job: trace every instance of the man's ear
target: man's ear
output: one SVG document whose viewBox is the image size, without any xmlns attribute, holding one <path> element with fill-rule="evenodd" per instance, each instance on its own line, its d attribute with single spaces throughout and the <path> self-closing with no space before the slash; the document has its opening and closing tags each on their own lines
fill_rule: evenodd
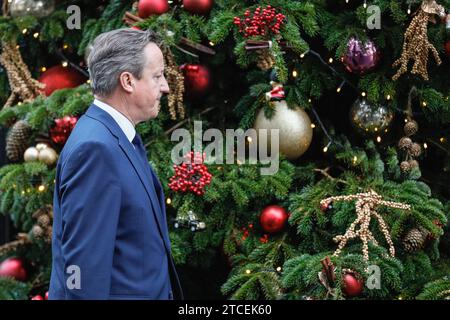
<svg viewBox="0 0 450 320">
<path fill-rule="evenodd" d="M 133 75 L 129 72 L 122 72 L 119 77 L 119 83 L 122 89 L 127 92 L 131 94 L 134 90 L 134 79 Z"/>
</svg>

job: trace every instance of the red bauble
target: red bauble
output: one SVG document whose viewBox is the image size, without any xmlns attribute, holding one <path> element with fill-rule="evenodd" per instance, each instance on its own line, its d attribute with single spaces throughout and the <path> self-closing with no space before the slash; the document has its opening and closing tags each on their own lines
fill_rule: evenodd
<svg viewBox="0 0 450 320">
<path fill-rule="evenodd" d="M 49 294 L 48 290 L 45 294 L 45 300 L 48 300 Z"/>
<path fill-rule="evenodd" d="M 184 9 L 194 14 L 204 15 L 209 13 L 212 8 L 214 4 L 214 0 L 183 0 L 183 3 Z"/>
<path fill-rule="evenodd" d="M 0 265 L 0 277 L 12 277 L 17 280 L 20 281 L 25 281 L 27 277 L 27 275 L 26 270 L 25 270 L 23 261 L 19 258 L 11 258 L 4 260 Z"/>
<path fill-rule="evenodd" d="M 281 231 L 284 227 L 288 219 L 289 215 L 285 209 L 276 205 L 272 205 L 267 207 L 261 212 L 260 217 L 260 222 L 262 227 L 266 232 L 271 233 L 275 233 Z"/>
<path fill-rule="evenodd" d="M 358 296 L 362 293 L 363 289 L 364 283 L 363 279 L 359 279 L 353 274 L 349 272 L 348 272 L 344 274 L 343 279 L 343 286 L 342 290 L 344 294 L 348 297 L 353 297 Z"/>
<path fill-rule="evenodd" d="M 50 130 L 50 136 L 53 142 L 57 143 L 58 144 L 65 144 L 72 130 L 75 126 L 77 122 L 78 118 L 73 116 L 65 116 L 64 118 L 60 118 L 55 120 L 55 125 Z"/>
<path fill-rule="evenodd" d="M 446 42 L 444 46 L 447 57 L 450 57 L 450 40 Z"/>
<path fill-rule="evenodd" d="M 185 64 L 180 67 L 184 73 L 186 93 L 189 95 L 198 97 L 199 96 L 205 95 L 208 91 L 210 87 L 211 83 L 211 78 L 209 69 L 206 66 L 193 64 Z"/>
<path fill-rule="evenodd" d="M 149 17 L 151 15 L 160 15 L 168 11 L 169 9 L 169 5 L 167 0 L 140 0 L 138 4 L 138 13 L 139 17 L 145 19 Z"/>
<path fill-rule="evenodd" d="M 44 90 L 45 95 L 48 96 L 52 94 L 56 90 L 68 88 L 73 88 L 78 86 L 84 83 L 86 79 L 83 75 L 73 68 L 69 67 L 64 67 L 59 65 L 50 68 L 42 74 L 38 81 L 45 84 L 46 86 Z"/>
<path fill-rule="evenodd" d="M 33 297 L 32 296 L 31 300 L 44 300 L 44 299 L 41 295 L 37 295 Z"/>
</svg>

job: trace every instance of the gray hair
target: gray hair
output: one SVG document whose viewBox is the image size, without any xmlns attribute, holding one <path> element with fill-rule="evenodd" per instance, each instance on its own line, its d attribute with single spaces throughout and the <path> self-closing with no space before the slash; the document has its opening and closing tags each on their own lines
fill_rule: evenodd
<svg viewBox="0 0 450 320">
<path fill-rule="evenodd" d="M 161 44 L 161 39 L 157 34 L 149 30 L 145 31 L 128 28 L 123 28 L 103 33 L 96 37 L 93 43 L 92 48 L 87 59 L 91 87 L 94 93 L 104 97 L 112 94 L 118 85 L 118 80 L 121 73 L 127 71 L 140 80 L 146 63 L 144 53 L 144 48 L 150 43 L 154 43 L 159 47 Z"/>
</svg>

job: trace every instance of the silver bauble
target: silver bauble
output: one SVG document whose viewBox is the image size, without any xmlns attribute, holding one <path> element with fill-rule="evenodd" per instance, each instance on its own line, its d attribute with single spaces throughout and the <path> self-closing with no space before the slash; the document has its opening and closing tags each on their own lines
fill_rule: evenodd
<svg viewBox="0 0 450 320">
<path fill-rule="evenodd" d="M 36 148 L 39 152 L 48 147 L 49 146 L 45 143 L 38 143 L 36 146 Z"/>
<path fill-rule="evenodd" d="M 12 17 L 17 17 L 30 15 L 36 17 L 44 17 L 50 15 L 54 11 L 55 7 L 55 0 L 13 0 L 10 5 L 9 11 Z"/>
<path fill-rule="evenodd" d="M 313 132 L 311 125 L 311 121 L 307 113 L 302 109 L 296 106 L 292 109 L 288 107 L 285 100 L 273 101 L 274 113 L 271 119 L 265 118 L 264 109 L 261 109 L 256 118 L 254 127 L 258 132 L 258 140 L 259 138 L 259 129 L 267 129 L 267 144 L 270 151 L 270 129 L 279 129 L 279 151 L 286 156 L 287 159 L 292 160 L 299 158 L 302 154 L 306 152 L 310 145 L 312 140 Z"/>
<path fill-rule="evenodd" d="M 39 152 L 36 147 L 28 147 L 24 153 L 24 161 L 28 162 L 32 161 L 36 161 L 38 160 Z"/>
<path fill-rule="evenodd" d="M 370 104 L 367 100 L 363 99 L 357 99 L 350 109 L 350 119 L 353 126 L 359 131 L 364 134 L 374 135 L 378 134 L 382 134 L 386 132 L 393 119 L 394 115 L 393 111 L 384 106 L 380 105 L 374 105 Z"/>
</svg>

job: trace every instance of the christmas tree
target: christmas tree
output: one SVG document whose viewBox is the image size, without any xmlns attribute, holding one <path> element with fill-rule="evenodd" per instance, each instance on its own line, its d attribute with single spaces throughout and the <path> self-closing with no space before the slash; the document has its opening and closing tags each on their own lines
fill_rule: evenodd
<svg viewBox="0 0 450 320">
<path fill-rule="evenodd" d="M 157 118 L 137 126 L 148 150 L 149 160 L 164 186 L 173 254 L 187 298 L 264 299 L 450 299 L 450 268 L 448 231 L 450 148 L 448 142 L 450 131 L 450 35 L 449 0 L 281 0 L 261 1 L 221 0 L 59 1 L 12 0 L 2 2 L 0 73 L 0 122 L 7 134 L 5 143 L 8 160 L 0 169 L 0 211 L 9 218 L 17 234 L 0 247 L 0 299 L 45 299 L 51 270 L 52 200 L 57 157 L 75 124 L 93 101 L 86 61 L 95 38 L 103 32 L 121 28 L 151 29 L 161 36 L 169 89 Z M 177 152 L 186 162 L 174 164 L 172 154 L 179 142 L 180 132 L 191 138 L 189 152 Z M 224 138 L 212 148 L 212 136 Z M 256 160 L 246 156 L 258 149 Z"/>
</svg>

